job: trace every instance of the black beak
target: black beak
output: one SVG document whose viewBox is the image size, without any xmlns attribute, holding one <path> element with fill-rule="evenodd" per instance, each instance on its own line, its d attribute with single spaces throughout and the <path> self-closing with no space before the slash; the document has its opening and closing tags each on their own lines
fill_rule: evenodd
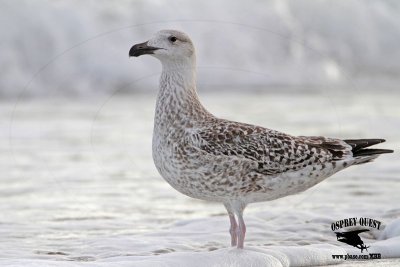
<svg viewBox="0 0 400 267">
<path fill-rule="evenodd" d="M 148 46 L 147 42 L 143 42 L 145 43 L 140 43 L 135 45 L 130 49 L 129 54 L 130 57 L 137 57 L 146 54 L 154 54 L 154 51 L 160 49 L 160 48 Z"/>
</svg>

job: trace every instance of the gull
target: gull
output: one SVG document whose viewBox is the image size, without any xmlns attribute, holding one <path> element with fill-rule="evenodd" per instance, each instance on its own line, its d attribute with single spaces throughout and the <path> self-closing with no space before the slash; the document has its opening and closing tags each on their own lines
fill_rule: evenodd
<svg viewBox="0 0 400 267">
<path fill-rule="evenodd" d="M 250 203 L 274 200 L 289 195 L 301 192 L 317 184 L 333 174 L 350 166 L 370 162 L 383 153 L 392 153 L 394 150 L 366 148 L 385 141 L 381 139 L 367 139 L 345 140 L 316 136 L 294 136 L 263 127 L 222 119 L 213 115 L 201 104 L 196 89 L 196 58 L 194 44 L 185 33 L 174 30 L 161 30 L 146 42 L 134 45 L 129 52 L 129 56 L 151 55 L 161 62 L 162 68 L 156 105 L 152 144 L 152 153 L 155 166 L 163 178 L 176 190 L 190 197 L 223 203 L 229 216 L 230 224 L 231 245 L 240 249 L 244 247 L 246 228 L 243 216 L 244 209 Z"/>
</svg>

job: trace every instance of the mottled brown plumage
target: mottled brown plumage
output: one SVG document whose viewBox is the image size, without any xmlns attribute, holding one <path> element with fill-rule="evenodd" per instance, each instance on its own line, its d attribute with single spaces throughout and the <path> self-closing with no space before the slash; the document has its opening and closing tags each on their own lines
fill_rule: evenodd
<svg viewBox="0 0 400 267">
<path fill-rule="evenodd" d="M 229 215 L 231 224 L 231 245 L 243 248 L 246 227 L 243 218 L 243 211 L 248 203 L 270 200 L 304 191 L 338 171 L 355 164 L 369 162 L 382 153 L 393 152 L 389 150 L 370 150 L 364 148 L 382 141 L 381 139 L 357 140 L 341 140 L 332 138 L 320 137 L 293 136 L 258 126 L 221 119 L 214 116 L 206 110 L 200 102 L 196 90 L 196 62 L 194 46 L 187 35 L 177 31 L 163 30 L 147 42 L 133 46 L 129 55 L 136 56 L 149 53 L 161 61 L 163 68 L 160 80 L 160 88 L 157 99 L 153 137 L 153 158 L 156 166 L 163 178 L 177 190 L 191 197 L 224 203 Z"/>
</svg>

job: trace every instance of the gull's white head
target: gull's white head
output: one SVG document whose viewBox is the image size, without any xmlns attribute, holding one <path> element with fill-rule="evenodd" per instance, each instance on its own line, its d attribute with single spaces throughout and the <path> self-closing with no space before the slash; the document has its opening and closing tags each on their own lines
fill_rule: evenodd
<svg viewBox="0 0 400 267">
<path fill-rule="evenodd" d="M 179 31 L 173 30 L 162 30 L 157 32 L 154 37 L 143 43 L 137 44 L 132 47 L 129 52 L 129 56 L 137 57 L 142 55 L 147 54 L 151 55 L 159 59 L 163 64 L 171 62 L 180 63 L 186 62 L 192 64 L 195 62 L 195 50 L 192 42 L 188 36 L 184 33 Z"/>
</svg>

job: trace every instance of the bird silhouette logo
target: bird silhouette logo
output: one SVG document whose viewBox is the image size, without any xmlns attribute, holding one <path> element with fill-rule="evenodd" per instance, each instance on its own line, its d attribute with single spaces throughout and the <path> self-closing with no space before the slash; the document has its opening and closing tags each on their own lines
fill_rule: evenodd
<svg viewBox="0 0 400 267">
<path fill-rule="evenodd" d="M 370 247 L 368 246 L 366 246 L 363 241 L 360 237 L 359 234 L 363 232 L 370 231 L 367 229 L 362 229 L 364 230 L 359 230 L 344 232 L 335 232 L 338 241 L 342 242 L 355 247 L 361 250 L 361 252 L 362 254 L 364 250 L 369 251 L 366 249 Z"/>
</svg>

